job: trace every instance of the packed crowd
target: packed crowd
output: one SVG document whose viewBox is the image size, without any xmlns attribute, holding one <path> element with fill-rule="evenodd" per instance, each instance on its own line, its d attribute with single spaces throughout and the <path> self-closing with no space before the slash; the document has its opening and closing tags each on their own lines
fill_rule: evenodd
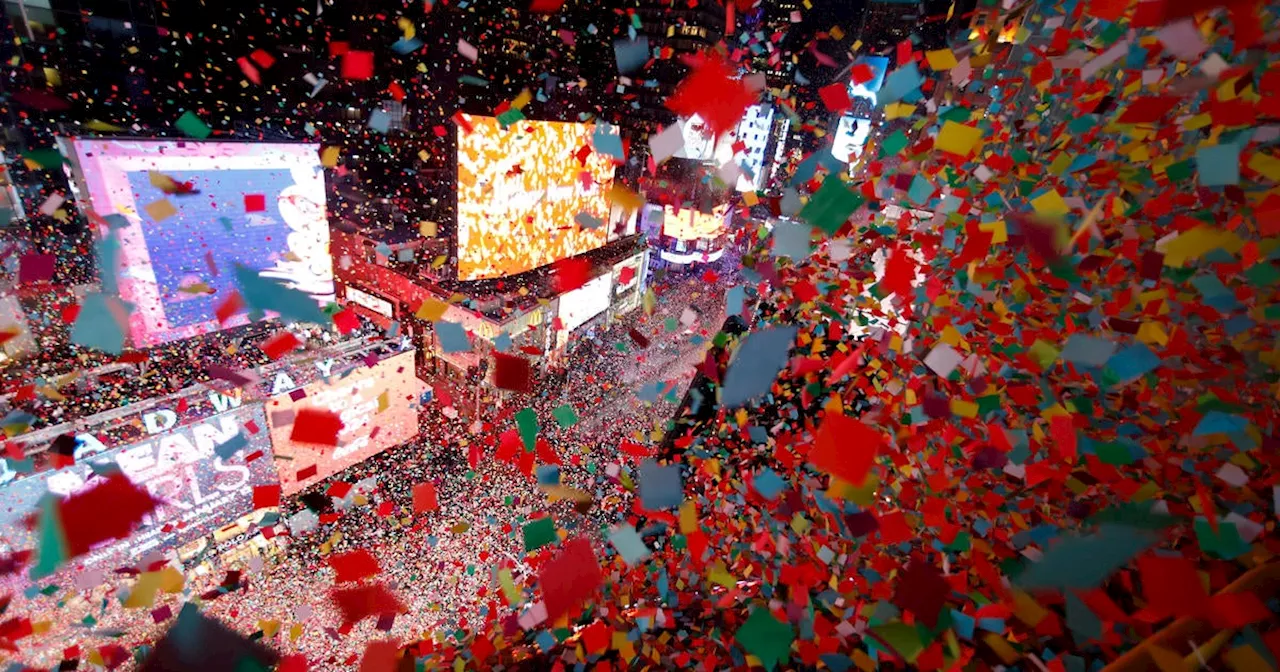
<svg viewBox="0 0 1280 672">
<path fill-rule="evenodd" d="M 678 400 L 646 376 L 681 377 L 716 325 L 681 329 L 684 308 L 699 302 L 709 320 L 725 302 L 711 282 L 658 289 L 639 336 L 611 334 L 570 360 L 562 383 L 506 399 L 475 420 L 433 424 L 422 441 L 362 464 L 283 507 L 290 545 L 271 567 L 217 568 L 167 603 L 198 595 L 207 615 L 320 669 L 429 667 L 561 669 L 918 669 L 922 670 L 1275 669 L 1280 658 L 1275 521 L 1279 419 L 1275 402 L 1280 259 L 1275 233 L 1278 130 L 1267 124 L 1280 97 L 1276 3 L 1143 2 L 1025 2 L 949 48 L 922 53 L 903 41 L 877 103 L 914 130 L 878 138 L 864 174 L 850 175 L 822 149 L 799 161 L 775 205 L 803 225 L 789 231 L 750 222 L 741 279 L 755 288 L 754 302 L 703 368 L 706 414 L 675 431 L 669 463 L 643 461 Z M 172 611 L 128 614 L 116 606 L 134 579 L 115 575 L 103 588 L 35 587 L 11 603 L 37 623 L 5 623 L 17 654 L 48 666 L 105 642 L 145 660 L 152 643 L 193 648 L 189 631 L 172 632 Z M 335 604 L 336 558 L 363 550 L 376 562 L 358 620 L 344 625 L 350 603 Z M 744 83 L 702 70 L 701 113 L 718 114 Z M 426 513 L 407 515 L 420 483 L 435 482 L 439 501 Z M 890 202 L 935 213 L 929 220 L 883 215 Z M 678 367 L 626 377 L 641 356 Z M 834 111 L 842 105 L 838 86 L 821 101 Z M 659 356 L 668 339 L 694 348 Z"/>
<path fill-rule="evenodd" d="M 149 607 L 153 614 L 176 613 L 185 599 L 201 598 L 206 611 L 241 632 L 288 640 L 288 648 L 304 653 L 318 670 L 349 670 L 368 640 L 392 638 L 407 643 L 430 633 L 444 641 L 509 612 L 513 604 L 503 589 L 504 580 L 524 590 L 547 552 L 527 556 L 521 538 L 523 525 L 550 516 L 559 528 L 604 547 L 609 529 L 630 515 L 633 496 L 622 479 L 634 479 L 637 457 L 618 452 L 622 441 L 646 446 L 672 415 L 675 400 L 665 397 L 642 398 L 644 389 L 665 381 L 674 390 L 694 374 L 691 365 L 723 313 L 724 281 L 708 284 L 702 276 L 655 281 L 651 311 L 635 310 L 577 347 L 559 378 L 538 386 L 533 394 L 508 393 L 489 419 L 472 421 L 435 403 L 420 415 L 420 436 L 413 442 L 387 450 L 289 498 L 267 523 L 281 532 L 260 552 L 225 563 L 209 552 L 180 564 L 187 579 L 180 594 L 162 597 Z M 86 589 L 32 596 L 20 605 L 50 620 L 51 637 L 24 651 L 24 663 L 55 664 L 69 645 L 113 640 L 129 649 L 155 639 L 165 630 L 163 618 L 140 628 L 138 612 L 124 608 L 135 571 Z M 405 612 L 344 628 L 328 593 L 315 587 L 334 584 L 328 558 L 362 550 L 377 558 L 381 580 L 403 602 Z M 535 411 L 539 426 L 539 462 L 558 461 L 554 484 L 570 490 L 572 498 L 541 486 L 538 474 L 524 472 L 518 459 L 499 460 L 496 448 L 514 413 L 524 406 Z M 414 488 L 425 482 L 433 485 L 439 507 L 427 513 L 415 513 Z M 328 494 L 336 482 L 354 486 L 340 498 Z M 556 410 L 569 407 L 578 421 L 563 423 Z M 632 331 L 650 340 L 643 348 L 630 337 Z"/>
</svg>

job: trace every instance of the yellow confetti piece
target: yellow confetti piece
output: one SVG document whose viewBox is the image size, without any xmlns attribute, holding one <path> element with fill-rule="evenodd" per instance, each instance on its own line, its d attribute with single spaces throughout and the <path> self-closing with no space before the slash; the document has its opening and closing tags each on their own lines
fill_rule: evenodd
<svg viewBox="0 0 1280 672">
<path fill-rule="evenodd" d="M 509 603 L 513 605 L 519 604 L 521 595 L 512 578 L 510 570 L 506 569 L 501 569 L 498 574 L 499 583 L 502 590 Z"/>
<path fill-rule="evenodd" d="M 1156 645 L 1152 645 L 1147 648 L 1148 654 L 1161 672 L 1186 672 L 1187 669 L 1183 662 L 1183 657 L 1168 649 Z"/>
<path fill-rule="evenodd" d="M 1236 672 L 1270 672 L 1272 668 L 1253 646 L 1243 645 L 1232 649 L 1223 656 L 1228 665 Z"/>
<path fill-rule="evenodd" d="M 994 633 L 986 633 L 983 640 L 1003 661 L 1007 665 L 1011 665 L 1017 661 L 1020 656 L 1016 650 L 1002 637 Z"/>
<path fill-rule="evenodd" d="M 708 571 L 708 580 L 729 589 L 733 588 L 736 584 L 737 580 L 734 576 L 725 570 L 722 564 L 718 563 Z"/>
<path fill-rule="evenodd" d="M 85 124 L 85 127 L 90 130 L 102 132 L 119 132 L 127 130 L 123 127 L 97 120 L 91 120 Z"/>
<path fill-rule="evenodd" d="M 1000 221 L 980 223 L 978 228 L 982 231 L 992 233 L 991 244 L 1000 244 L 1008 241 L 1007 226 L 1005 220 L 998 220 Z"/>
<path fill-rule="evenodd" d="M 909 117 L 916 112 L 916 105 L 909 103 L 892 103 L 885 106 L 885 117 L 890 120 Z"/>
<path fill-rule="evenodd" d="M 438 232 L 438 226 L 436 222 L 430 221 L 420 221 L 418 226 L 420 235 L 424 237 L 435 237 Z"/>
<path fill-rule="evenodd" d="M 1014 589 L 1014 596 L 1015 616 L 1031 627 L 1036 627 L 1048 614 L 1047 610 L 1026 593 L 1020 590 Z"/>
<path fill-rule="evenodd" d="M 852 655 L 853 663 L 863 672 L 874 672 L 877 668 L 876 664 L 866 653 L 859 649 L 855 649 Z"/>
<path fill-rule="evenodd" d="M 532 95 L 529 90 L 525 87 L 512 103 L 511 107 L 518 109 L 523 109 L 532 99 Z"/>
<path fill-rule="evenodd" d="M 258 628 L 263 634 L 264 638 L 272 638 L 279 630 L 282 624 L 277 620 L 260 620 L 256 622 Z"/>
<path fill-rule="evenodd" d="M 979 408 L 977 404 L 966 400 L 956 399 L 950 400 L 950 410 L 954 415 L 965 418 L 973 418 L 977 416 Z"/>
<path fill-rule="evenodd" d="M 160 588 L 161 578 L 159 572 L 145 572 L 137 579 L 124 603 L 125 608 L 131 609 L 146 608 L 152 608 Z"/>
<path fill-rule="evenodd" d="M 448 304 L 435 299 L 426 299 L 414 314 L 418 318 L 433 322 L 439 321 L 447 310 Z"/>
<path fill-rule="evenodd" d="M 925 56 L 930 68 L 936 71 L 949 70 L 957 66 L 958 62 L 953 52 L 949 49 L 940 49 L 942 50 L 926 51 Z"/>
<path fill-rule="evenodd" d="M 416 35 L 416 28 L 412 21 L 405 17 L 400 17 L 397 21 L 397 25 L 402 32 L 404 39 L 407 40 L 414 38 Z"/>
<path fill-rule="evenodd" d="M 681 505 L 679 511 L 679 525 L 681 534 L 688 534 L 696 530 L 698 522 L 696 504 L 693 500 L 685 500 Z"/>
<path fill-rule="evenodd" d="M 611 203 L 621 207 L 628 212 L 636 210 L 644 204 L 644 198 L 641 196 L 618 184 L 614 184 L 605 195 L 606 200 Z"/>
<path fill-rule="evenodd" d="M 975 146 L 982 138 L 982 131 L 978 128 L 948 120 L 943 125 L 938 135 L 935 145 L 940 150 L 963 157 L 969 155 Z"/>
<path fill-rule="evenodd" d="M 341 152 L 341 148 L 336 146 L 330 146 L 323 148 L 321 154 L 321 162 L 324 167 L 329 168 L 333 168 L 337 166 Z"/>
<path fill-rule="evenodd" d="M 177 209 L 168 199 L 161 199 L 152 202 L 143 207 L 144 210 L 150 218 L 158 222 L 162 221 L 177 214 Z"/>
<path fill-rule="evenodd" d="M 1051 189 L 1038 197 L 1030 201 L 1037 214 L 1047 217 L 1058 217 L 1068 214 L 1070 210 L 1060 194 L 1055 190 Z"/>
<path fill-rule="evenodd" d="M 1260 152 L 1254 154 L 1250 159 L 1247 166 L 1252 170 L 1261 174 L 1270 180 L 1275 181 L 1280 181 L 1280 159 Z"/>
<path fill-rule="evenodd" d="M 1233 233 L 1217 229 L 1207 225 L 1201 225 L 1182 233 L 1164 246 L 1165 266 L 1180 267 L 1220 247 L 1233 254 L 1239 251 L 1245 243 Z"/>
</svg>

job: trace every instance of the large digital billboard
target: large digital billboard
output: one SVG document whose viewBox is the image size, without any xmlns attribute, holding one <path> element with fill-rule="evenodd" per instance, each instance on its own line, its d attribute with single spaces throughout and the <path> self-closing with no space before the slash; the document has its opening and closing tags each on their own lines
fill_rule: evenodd
<svg viewBox="0 0 1280 672">
<path fill-rule="evenodd" d="M 324 181 L 318 145 L 307 144 L 62 139 L 62 152 L 72 159 L 72 185 L 80 204 L 120 228 L 119 285 L 120 298 L 135 305 L 128 324 L 133 345 L 143 347 L 195 336 L 248 322 L 248 313 L 238 314 L 220 324 L 214 311 L 236 287 L 234 268 L 239 263 L 311 295 L 321 304 L 331 301 L 334 293 Z"/>
<path fill-rule="evenodd" d="M 385 359 L 371 366 L 362 366 L 345 375 L 336 372 L 332 378 L 275 397 L 266 404 L 270 434 L 279 468 L 282 494 L 290 495 L 383 451 L 406 441 L 418 433 L 416 402 L 424 387 L 415 376 L 413 352 L 405 352 Z M 305 408 L 327 411 L 339 414 L 343 424 L 336 446 L 291 441 L 293 422 L 298 410 Z"/>
<path fill-rule="evenodd" d="M 594 151 L 595 126 L 590 124 L 520 120 L 504 130 L 496 118 L 466 117 L 467 125 L 458 125 L 458 278 L 465 281 L 522 273 L 605 245 L 616 217 L 605 197 L 613 182 L 614 158 Z"/>
<path fill-rule="evenodd" d="M 855 76 L 851 79 L 850 88 L 850 96 L 868 99 L 874 104 L 876 100 L 876 94 L 883 85 L 889 64 L 888 56 L 864 55 L 856 59 L 853 68 Z M 868 77 L 862 81 L 852 81 L 864 77 Z"/>
<path fill-rule="evenodd" d="M 0 491 L 0 548 L 10 550 L 34 548 L 36 544 L 34 533 L 26 529 L 25 519 L 36 511 L 40 498 L 47 492 L 64 497 L 95 485 L 94 471 L 114 462 L 129 480 L 145 488 L 161 503 L 131 537 L 104 545 L 75 562 L 91 564 L 123 555 L 138 558 L 150 552 L 176 548 L 195 540 L 253 510 L 253 487 L 276 484 L 277 473 L 262 405 L 246 406 L 150 437 L 144 441 L 103 452 L 58 470 L 41 472 L 11 482 Z M 237 451 L 228 457 L 218 457 L 218 447 L 231 441 L 239 443 Z"/>
<path fill-rule="evenodd" d="M 837 160 L 846 163 L 851 163 L 860 158 L 869 138 L 872 126 L 871 120 L 850 115 L 845 115 L 840 119 L 831 149 L 832 156 Z"/>
<path fill-rule="evenodd" d="M 714 238 L 724 230 L 726 217 L 729 207 L 727 203 L 713 208 L 711 213 L 703 213 L 694 208 L 686 208 L 678 210 L 669 205 L 663 207 L 662 234 L 680 240 L 693 240 Z"/>
<path fill-rule="evenodd" d="M 610 303 L 611 274 L 605 274 L 589 281 L 582 286 L 561 296 L 559 302 L 559 318 L 566 333 L 570 332 L 607 309 Z"/>
<path fill-rule="evenodd" d="M 765 165 L 765 153 L 772 133 L 775 113 L 772 105 L 757 104 L 749 107 L 735 130 L 718 141 L 715 151 L 716 163 L 723 164 L 732 159 L 743 171 L 734 185 L 737 191 L 756 191 L 764 185 Z M 736 152 L 734 146 L 738 142 L 744 148 Z"/>
<path fill-rule="evenodd" d="M 681 131 L 682 139 L 682 145 L 674 155 L 675 158 L 705 161 L 712 159 L 717 139 L 713 137 L 704 120 L 696 114 L 691 117 L 678 119 L 677 123 Z"/>
</svg>

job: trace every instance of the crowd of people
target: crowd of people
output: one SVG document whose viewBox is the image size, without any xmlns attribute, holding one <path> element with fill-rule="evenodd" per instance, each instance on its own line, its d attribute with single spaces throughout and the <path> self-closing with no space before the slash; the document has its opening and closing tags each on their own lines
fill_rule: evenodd
<svg viewBox="0 0 1280 672">
<path fill-rule="evenodd" d="M 1276 516 L 1280 275 L 1276 220 L 1277 130 L 1267 124 L 1280 93 L 1276 3 L 1042 2 L 997 9 L 950 49 L 921 50 L 904 39 L 876 104 L 896 120 L 866 151 L 859 174 L 834 161 L 821 132 L 846 103 L 842 86 L 826 87 L 797 128 L 820 148 L 800 158 L 769 205 L 797 227 L 741 222 L 745 253 L 724 269 L 653 279 L 641 311 L 584 341 L 530 392 L 489 392 L 472 415 L 428 408 L 420 436 L 286 500 L 260 530 L 272 544 L 259 556 L 205 556 L 174 586 L 144 557 L 138 567 L 70 572 L 32 586 L 18 575 L 26 558 L 3 557 L 10 596 L 0 634 L 4 655 L 35 667 L 124 666 L 164 646 L 195 649 L 206 643 L 173 623 L 179 604 L 194 604 L 240 637 L 307 660 L 288 669 L 444 669 L 952 670 L 1275 669 L 1280 658 Z M 746 111 L 747 84 L 736 77 L 733 50 L 692 63 L 692 111 L 726 117 Z M 740 307 L 725 305 L 738 284 L 749 288 Z"/>
<path fill-rule="evenodd" d="M 700 276 L 654 280 L 650 308 L 625 314 L 590 338 L 584 334 L 558 376 L 549 376 L 529 394 L 485 389 L 503 405 L 475 421 L 436 402 L 422 409 L 417 439 L 376 455 L 283 501 L 278 513 L 263 524 L 280 533 L 251 553 L 201 554 L 180 565 L 187 579 L 180 593 L 159 596 L 151 613 L 176 613 L 184 600 L 201 599 L 206 612 L 241 632 L 289 641 L 286 648 L 304 653 L 317 670 L 349 670 L 367 641 L 386 638 L 409 643 L 425 636 L 447 640 L 482 623 L 509 621 L 531 602 L 533 579 L 548 550 L 525 555 L 522 526 L 548 516 L 564 534 L 586 537 L 603 549 L 611 529 L 632 516 L 634 472 L 640 457 L 619 452 L 622 441 L 649 448 L 661 434 L 677 405 L 671 395 L 644 396 L 647 388 L 683 389 L 724 312 L 725 277 L 710 285 Z M 22 599 L 22 606 L 51 620 L 50 635 L 24 651 L 24 663 L 54 665 L 70 645 L 115 641 L 130 649 L 160 637 L 166 623 L 122 607 L 138 574 L 132 570 L 94 586 Z M 328 558 L 363 550 L 378 559 L 379 579 L 403 603 L 403 612 L 345 627 L 331 596 L 335 575 Z M 531 408 L 539 421 L 537 463 L 556 467 L 557 476 L 546 482 L 518 459 L 500 459 L 498 448 L 515 412 Z M 439 507 L 427 512 L 415 511 L 415 487 L 431 483 Z M 353 486 L 342 498 L 328 495 L 336 482 Z M 508 580 L 520 596 L 514 603 L 502 587 Z M 568 407 L 577 421 L 567 422 L 556 411 Z"/>
</svg>

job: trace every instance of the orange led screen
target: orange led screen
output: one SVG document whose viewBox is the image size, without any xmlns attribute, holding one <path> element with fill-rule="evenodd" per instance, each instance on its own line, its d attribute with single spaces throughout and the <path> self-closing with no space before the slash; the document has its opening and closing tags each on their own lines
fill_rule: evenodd
<svg viewBox="0 0 1280 672">
<path fill-rule="evenodd" d="M 471 128 L 458 124 L 458 278 L 465 281 L 522 273 L 602 246 L 608 241 L 610 212 L 604 196 L 611 184 L 614 168 L 612 157 L 592 151 L 594 124 L 521 120 L 504 130 L 496 119 L 488 117 L 464 117 Z"/>
<path fill-rule="evenodd" d="M 673 206 L 668 205 L 664 207 L 663 220 L 663 234 L 681 240 L 693 240 L 715 238 L 724 228 L 724 221 L 729 208 L 726 204 L 713 208 L 711 213 L 703 213 L 693 208 L 684 208 L 677 211 Z"/>
</svg>

